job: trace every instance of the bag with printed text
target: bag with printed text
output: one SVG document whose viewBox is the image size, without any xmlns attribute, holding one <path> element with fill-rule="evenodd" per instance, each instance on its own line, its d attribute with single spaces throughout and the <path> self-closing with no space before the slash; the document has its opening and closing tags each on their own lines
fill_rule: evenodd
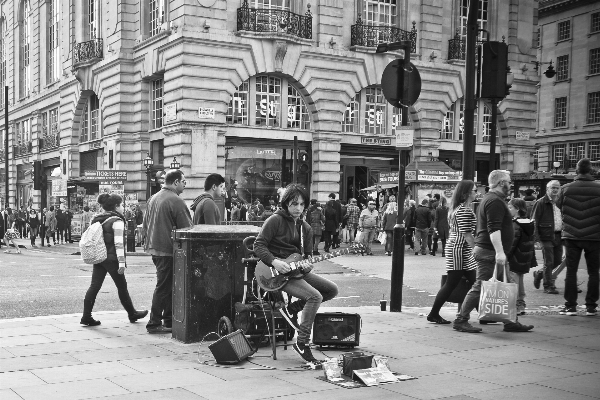
<svg viewBox="0 0 600 400">
<path fill-rule="evenodd" d="M 517 310 L 516 303 L 518 291 L 517 283 L 508 283 L 508 272 L 504 265 L 504 281 L 497 280 L 498 264 L 496 264 L 492 278 L 488 281 L 482 282 L 479 306 L 479 319 L 484 320 L 511 323 L 517 322 Z"/>
</svg>

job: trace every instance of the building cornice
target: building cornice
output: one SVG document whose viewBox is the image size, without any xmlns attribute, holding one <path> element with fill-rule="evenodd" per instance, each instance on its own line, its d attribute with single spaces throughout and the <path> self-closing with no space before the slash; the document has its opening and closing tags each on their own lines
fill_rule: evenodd
<svg viewBox="0 0 600 400">
<path fill-rule="evenodd" d="M 539 3 L 538 14 L 539 12 L 539 18 L 573 9 L 582 6 L 589 4 L 594 4 L 598 0 L 541 0 Z"/>
</svg>

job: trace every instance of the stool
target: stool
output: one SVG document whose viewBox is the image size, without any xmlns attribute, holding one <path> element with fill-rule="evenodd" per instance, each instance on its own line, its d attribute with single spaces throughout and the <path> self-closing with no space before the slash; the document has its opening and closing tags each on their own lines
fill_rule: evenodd
<svg viewBox="0 0 600 400">
<path fill-rule="evenodd" d="M 293 329 L 285 321 L 284 328 L 276 328 L 276 316 L 283 319 L 276 307 L 278 302 L 284 302 L 283 294 L 280 290 L 267 292 L 261 295 L 261 289 L 257 286 L 253 288 L 253 282 L 254 268 L 252 270 L 252 274 L 249 274 L 251 264 L 255 267 L 260 260 L 256 255 L 254 251 L 254 246 L 255 236 L 249 236 L 243 240 L 244 249 L 244 257 L 241 261 L 246 264 L 245 273 L 243 303 L 246 303 L 248 289 L 257 291 L 257 300 L 261 302 L 261 307 L 264 309 L 262 302 L 266 301 L 270 308 L 271 313 L 270 324 L 267 320 L 267 329 L 269 330 L 273 359 L 277 360 L 276 350 L 277 346 L 276 341 L 277 332 L 283 333 L 284 341 L 283 347 L 287 351 L 288 341 L 289 329 Z"/>
</svg>

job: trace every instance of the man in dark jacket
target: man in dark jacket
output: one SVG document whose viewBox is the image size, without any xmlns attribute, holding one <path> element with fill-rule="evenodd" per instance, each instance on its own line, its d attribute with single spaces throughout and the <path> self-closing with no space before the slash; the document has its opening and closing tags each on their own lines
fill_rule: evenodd
<svg viewBox="0 0 600 400">
<path fill-rule="evenodd" d="M 340 227 L 342 220 L 343 215 L 342 212 L 342 206 L 339 200 L 336 200 L 336 193 L 330 193 L 329 198 L 333 203 L 333 207 L 336 212 L 336 229 L 333 235 L 333 241 L 332 248 L 339 248 L 340 246 L 339 235 Z"/>
<path fill-rule="evenodd" d="M 582 251 L 585 251 L 588 274 L 588 282 L 586 298 L 586 315 L 593 316 L 597 314 L 597 310 L 599 295 L 600 241 L 600 182 L 596 182 L 591 175 L 592 167 L 589 159 L 581 159 L 577 164 L 576 170 L 577 176 L 573 182 L 564 186 L 558 196 L 557 205 L 563 213 L 563 221 L 562 238 L 565 244 L 566 256 L 565 303 L 565 307 L 558 313 L 564 315 L 577 315 L 577 299 L 578 295 L 577 282 L 577 273 Z"/>
<path fill-rule="evenodd" d="M 427 198 L 422 200 L 422 202 L 416 209 L 416 223 L 415 227 L 416 231 L 415 238 L 415 242 L 420 243 L 421 254 L 426 256 L 427 241 L 429 230 L 432 220 L 431 212 L 429 208 L 429 199 Z M 419 254 L 418 250 L 415 243 L 415 255 Z"/>
<path fill-rule="evenodd" d="M 221 213 L 215 201 L 215 198 L 220 197 L 225 189 L 225 179 L 219 174 L 211 174 L 207 176 L 204 186 L 205 192 L 196 198 L 190 208 L 194 213 L 193 221 L 194 225 L 202 224 L 213 225 L 219 225 L 221 221 Z"/>
<path fill-rule="evenodd" d="M 413 237 L 415 229 L 416 219 L 416 204 L 414 200 L 410 200 L 408 208 L 404 210 L 404 222 L 407 229 L 406 234 L 407 239 L 410 249 L 414 250 L 414 244 Z"/>
<path fill-rule="evenodd" d="M 553 180 L 547 183 L 546 195 L 535 203 L 532 213 L 532 218 L 534 221 L 534 241 L 539 244 L 542 249 L 544 264 L 543 270 L 533 272 L 535 288 L 539 288 L 543 278 L 544 292 L 550 294 L 558 294 L 552 272 L 562 261 L 563 249 L 561 239 L 561 233 L 563 224 L 561 211 L 556 205 L 560 188 L 560 184 L 558 180 Z"/>
</svg>

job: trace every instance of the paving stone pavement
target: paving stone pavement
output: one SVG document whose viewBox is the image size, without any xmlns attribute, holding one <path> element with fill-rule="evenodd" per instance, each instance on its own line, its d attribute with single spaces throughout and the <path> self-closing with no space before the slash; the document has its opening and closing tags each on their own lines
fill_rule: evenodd
<svg viewBox="0 0 600 400">
<path fill-rule="evenodd" d="M 278 360 L 272 360 L 270 347 L 263 347 L 247 361 L 234 366 L 216 366 L 206 343 L 183 344 L 165 335 L 148 335 L 143 321 L 131 325 L 123 312 L 100 312 L 94 314 L 103 324 L 92 328 L 79 325 L 80 315 L 66 315 L 0 320 L 0 400 L 65 399 L 216 399 L 312 399 L 316 398 L 337 399 L 562 399 L 574 400 L 600 398 L 600 317 L 562 316 L 553 311 L 539 310 L 521 318 L 522 322 L 536 326 L 530 333 L 505 333 L 501 324 L 483 326 L 483 334 L 470 334 L 454 331 L 450 325 L 434 325 L 425 320 L 426 308 L 404 308 L 402 313 L 382 312 L 376 307 L 336 308 L 322 307 L 321 311 L 341 311 L 360 314 L 363 322 L 358 350 L 371 354 L 388 356 L 392 370 L 413 376 L 417 379 L 369 388 L 345 389 L 317 379 L 323 371 L 302 370 L 300 361 L 291 349 L 278 348 Z M 314 349 L 317 358 L 339 356 L 345 349 Z M 447 319 L 452 319 L 455 308 L 444 307 L 441 314 Z"/>
</svg>

